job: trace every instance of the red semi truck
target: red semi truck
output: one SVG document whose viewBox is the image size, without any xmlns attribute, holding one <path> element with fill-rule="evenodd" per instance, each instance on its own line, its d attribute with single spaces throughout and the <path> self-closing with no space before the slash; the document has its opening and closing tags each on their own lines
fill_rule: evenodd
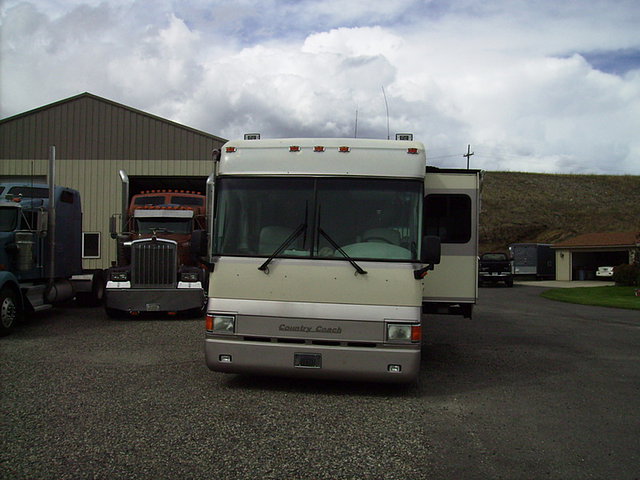
<svg viewBox="0 0 640 480">
<path fill-rule="evenodd" d="M 118 231 L 118 214 L 111 217 L 111 236 L 117 240 L 118 261 L 108 270 L 105 300 L 105 310 L 110 317 L 119 317 L 146 312 L 184 313 L 201 314 L 205 304 L 208 271 L 193 252 L 191 246 L 192 236 L 206 230 L 206 197 L 198 192 L 179 190 L 149 190 L 133 195 L 122 215 L 122 229 Z M 120 172 L 125 186 L 124 191 L 128 191 L 128 178 L 124 172 Z"/>
</svg>

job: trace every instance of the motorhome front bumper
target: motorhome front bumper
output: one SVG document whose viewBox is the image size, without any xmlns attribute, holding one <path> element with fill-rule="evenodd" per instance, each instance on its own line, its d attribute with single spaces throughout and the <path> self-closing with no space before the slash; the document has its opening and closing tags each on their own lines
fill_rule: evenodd
<svg viewBox="0 0 640 480">
<path fill-rule="evenodd" d="M 207 366 L 213 371 L 231 373 L 267 375 L 360 381 L 387 382 L 399 383 L 415 381 L 418 375 L 420 360 L 420 345 L 359 347 L 287 343 L 243 339 L 234 337 L 228 338 L 208 335 L 205 341 L 205 354 Z"/>
</svg>

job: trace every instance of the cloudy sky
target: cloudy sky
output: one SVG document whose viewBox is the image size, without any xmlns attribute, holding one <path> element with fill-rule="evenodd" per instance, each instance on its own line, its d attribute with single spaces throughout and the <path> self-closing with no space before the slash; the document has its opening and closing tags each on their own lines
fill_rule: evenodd
<svg viewBox="0 0 640 480">
<path fill-rule="evenodd" d="M 426 145 L 429 164 L 445 167 L 465 167 L 467 144 L 472 146 L 471 168 L 540 172 L 640 174 L 640 2 L 636 0 L 315 0 L 0 0 L 0 118 L 4 118 L 86 91 L 225 138 L 241 137 L 245 132 L 260 132 L 265 138 L 290 136 L 393 138 L 396 132 L 411 132 Z"/>
</svg>

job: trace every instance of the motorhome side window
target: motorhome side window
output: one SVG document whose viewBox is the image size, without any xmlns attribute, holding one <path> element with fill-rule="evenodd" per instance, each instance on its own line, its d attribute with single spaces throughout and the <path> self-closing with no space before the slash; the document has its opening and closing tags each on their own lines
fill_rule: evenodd
<svg viewBox="0 0 640 480">
<path fill-rule="evenodd" d="M 466 243 L 471 239 L 472 223 L 472 208 L 471 199 L 468 195 L 458 194 L 431 194 L 426 196 L 424 208 L 424 231 L 426 235 L 436 235 L 440 237 L 442 243 Z"/>
</svg>

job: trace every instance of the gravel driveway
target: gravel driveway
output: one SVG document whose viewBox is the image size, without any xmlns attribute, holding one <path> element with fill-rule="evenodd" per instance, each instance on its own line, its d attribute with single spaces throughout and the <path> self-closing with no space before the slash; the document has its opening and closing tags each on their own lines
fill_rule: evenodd
<svg viewBox="0 0 640 480">
<path fill-rule="evenodd" d="M 639 479 L 640 473 L 640 320 L 638 312 L 563 304 L 540 298 L 541 287 L 483 288 L 473 321 L 443 316 L 426 317 L 421 378 L 416 385 L 400 386 L 229 376 L 208 371 L 203 358 L 203 321 L 148 319 L 121 321 L 109 320 L 102 310 L 68 307 L 34 317 L 10 336 L 0 340 L 0 402 L 2 407 L 0 476 L 7 479 L 482 479 Z"/>
</svg>

